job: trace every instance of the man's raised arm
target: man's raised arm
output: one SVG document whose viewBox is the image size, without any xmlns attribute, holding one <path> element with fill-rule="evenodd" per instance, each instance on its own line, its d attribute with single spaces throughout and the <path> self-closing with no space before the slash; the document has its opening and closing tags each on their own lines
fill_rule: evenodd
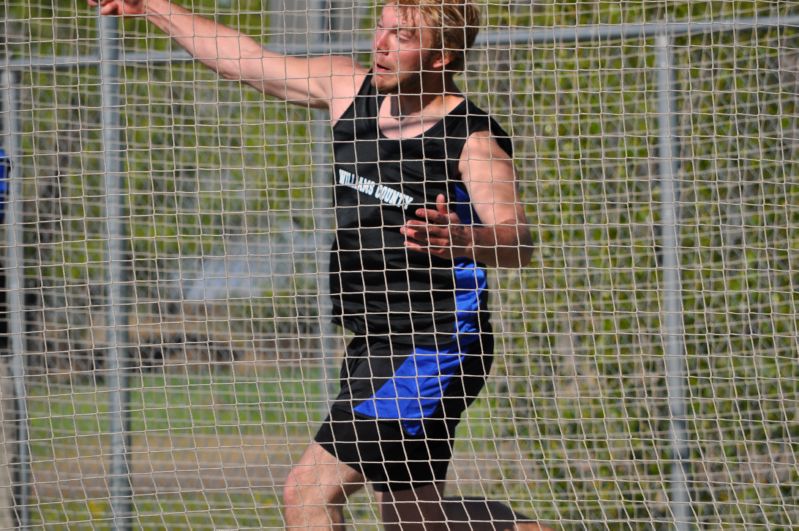
<svg viewBox="0 0 799 531">
<path fill-rule="evenodd" d="M 339 56 L 324 56 L 309 58 L 287 56 L 265 50 L 257 41 L 229 27 L 195 14 L 184 8 L 167 0 L 87 0 L 93 6 L 100 5 L 100 13 L 104 15 L 142 15 L 175 40 L 194 57 L 227 79 L 242 81 L 271 96 L 297 104 L 329 109 L 332 99 L 340 96 L 336 83 L 346 93 L 352 92 L 353 74 L 359 73 L 361 69 L 351 58 Z"/>
</svg>

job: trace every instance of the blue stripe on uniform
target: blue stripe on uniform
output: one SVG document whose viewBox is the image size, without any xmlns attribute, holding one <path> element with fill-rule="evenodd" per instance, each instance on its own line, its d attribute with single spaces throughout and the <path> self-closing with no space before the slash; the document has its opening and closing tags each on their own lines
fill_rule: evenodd
<svg viewBox="0 0 799 531">
<path fill-rule="evenodd" d="M 464 358 L 463 350 L 480 338 L 479 310 L 482 305 L 487 284 L 486 271 L 467 259 L 457 259 L 454 268 L 456 295 L 456 321 L 452 341 L 438 349 L 416 348 L 395 371 L 394 376 L 378 389 L 372 397 L 354 407 L 354 411 L 373 418 L 401 420 L 404 428 L 410 436 L 418 435 L 422 428 L 422 420 L 435 414 L 443 396 L 454 375 L 458 373 Z"/>
<path fill-rule="evenodd" d="M 421 419 L 432 414 L 438 406 L 452 376 L 460 366 L 463 357 L 457 343 L 450 343 L 445 349 L 436 349 L 416 348 L 395 371 L 394 376 L 390 379 L 371 397 L 354 408 L 356 412 L 375 418 L 401 420 L 406 431 L 411 435 L 417 435 L 422 429 Z"/>
<path fill-rule="evenodd" d="M 469 195 L 463 184 L 459 183 L 455 185 L 455 202 L 454 211 L 458 216 L 462 224 L 482 223 L 481 222 L 471 203 Z"/>
</svg>

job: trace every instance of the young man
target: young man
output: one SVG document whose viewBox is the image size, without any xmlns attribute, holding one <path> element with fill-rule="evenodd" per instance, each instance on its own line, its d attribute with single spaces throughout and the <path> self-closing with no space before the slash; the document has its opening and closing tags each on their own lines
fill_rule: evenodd
<svg viewBox="0 0 799 531">
<path fill-rule="evenodd" d="M 461 415 L 482 388 L 492 360 L 493 342 L 487 313 L 486 266 L 521 267 L 529 262 L 533 244 L 517 191 L 509 138 L 492 119 L 462 96 L 453 80 L 477 34 L 479 12 L 465 0 L 389 0 L 382 10 L 374 36 L 373 62 L 368 69 L 346 56 L 290 57 L 266 51 L 254 40 L 163 0 L 88 0 L 104 14 L 143 15 L 182 45 L 196 58 L 228 79 L 242 81 L 269 95 L 300 105 L 329 109 L 333 132 L 336 236 L 331 255 L 331 293 L 336 321 L 353 334 L 341 372 L 342 389 L 317 435 L 289 475 L 284 493 L 286 525 L 292 529 L 332 529 L 343 525 L 342 506 L 348 496 L 368 482 L 374 486 L 387 529 L 454 529 L 459 519 L 464 529 L 496 529 L 496 506 L 484 501 L 482 513 L 472 504 L 444 500 L 443 484 L 451 457 L 454 432 Z M 516 529 L 539 529 L 534 523 L 515 523 Z"/>
</svg>

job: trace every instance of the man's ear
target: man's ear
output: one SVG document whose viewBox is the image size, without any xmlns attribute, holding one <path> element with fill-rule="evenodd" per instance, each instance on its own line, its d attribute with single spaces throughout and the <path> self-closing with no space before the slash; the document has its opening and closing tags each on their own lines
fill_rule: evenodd
<svg viewBox="0 0 799 531">
<path fill-rule="evenodd" d="M 435 69 L 444 70 L 454 59 L 454 55 L 449 51 L 445 50 L 438 54 L 432 65 Z"/>
</svg>

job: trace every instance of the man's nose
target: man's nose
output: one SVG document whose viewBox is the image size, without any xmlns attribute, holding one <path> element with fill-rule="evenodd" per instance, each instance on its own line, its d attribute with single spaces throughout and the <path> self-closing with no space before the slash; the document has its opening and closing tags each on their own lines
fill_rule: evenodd
<svg viewBox="0 0 799 531">
<path fill-rule="evenodd" d="M 386 41 L 387 43 L 387 36 L 388 32 L 381 30 L 377 30 L 375 36 L 375 50 L 380 51 L 387 51 Z"/>
</svg>

